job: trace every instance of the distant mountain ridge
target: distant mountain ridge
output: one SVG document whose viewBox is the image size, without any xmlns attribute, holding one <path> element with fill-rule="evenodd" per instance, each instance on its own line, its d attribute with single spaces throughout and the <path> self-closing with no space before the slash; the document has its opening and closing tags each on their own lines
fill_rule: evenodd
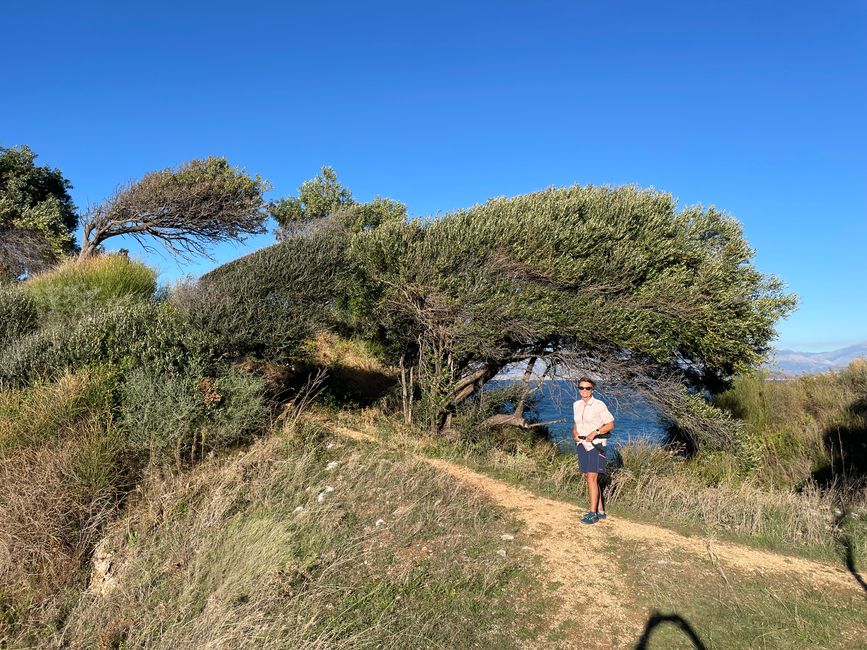
<svg viewBox="0 0 867 650">
<path fill-rule="evenodd" d="M 766 365 L 772 372 L 787 375 L 795 375 L 810 374 L 843 368 L 857 358 L 867 358 L 867 342 L 865 342 L 828 352 L 820 352 L 814 353 L 789 350 L 775 350 L 773 359 Z"/>
<path fill-rule="evenodd" d="M 774 350 L 772 359 L 763 366 L 773 374 L 781 377 L 820 373 L 843 368 L 856 359 L 863 358 L 867 359 L 867 341 L 829 352 L 804 352 L 785 349 L 781 350 Z M 509 366 L 493 379 L 500 380 L 515 380 L 523 377 L 526 363 L 517 363 Z M 558 376 L 562 379 L 577 379 L 583 372 L 571 373 L 567 372 Z M 535 369 L 537 380 L 544 370 L 544 364 L 538 361 Z"/>
</svg>

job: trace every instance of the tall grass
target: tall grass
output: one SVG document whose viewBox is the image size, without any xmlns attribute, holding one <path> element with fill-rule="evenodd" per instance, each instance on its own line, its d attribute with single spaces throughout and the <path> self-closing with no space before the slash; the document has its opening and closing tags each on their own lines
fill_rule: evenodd
<svg viewBox="0 0 867 650">
<path fill-rule="evenodd" d="M 106 524 L 115 517 L 132 483 L 120 436 L 114 428 L 111 415 L 113 376 L 100 368 L 62 377 L 55 384 L 38 384 L 27 389 L 0 391 L 0 645 L 42 645 L 44 635 L 62 616 L 67 595 L 79 589 L 86 579 L 85 565 Z"/>
<path fill-rule="evenodd" d="M 65 373 L 56 382 L 39 382 L 27 388 L 0 390 L 0 459 L 18 448 L 45 444 L 70 435 L 74 435 L 82 421 L 93 420 L 107 422 L 110 418 L 118 376 L 105 367 L 94 367 Z"/>
<path fill-rule="evenodd" d="M 110 254 L 79 260 L 71 260 L 51 270 L 35 276 L 25 282 L 23 288 L 37 304 L 43 322 L 70 322 L 101 307 L 121 301 L 138 301 L 152 299 L 156 290 L 156 271 L 142 263 L 131 260 L 125 256 Z"/>
<path fill-rule="evenodd" d="M 716 404 L 746 422 L 748 434 L 761 452 L 761 470 L 757 478 L 771 486 L 781 488 L 798 488 L 817 478 L 827 482 L 860 479 L 859 470 L 867 471 L 867 465 L 858 467 L 861 457 L 857 454 L 867 443 L 867 362 L 861 359 L 840 372 L 806 376 L 786 381 L 773 381 L 761 373 L 737 377 L 732 388 L 716 397 Z M 837 471 L 838 456 L 847 452 L 855 454 L 853 460 L 856 464 L 854 475 L 849 476 Z"/>
</svg>

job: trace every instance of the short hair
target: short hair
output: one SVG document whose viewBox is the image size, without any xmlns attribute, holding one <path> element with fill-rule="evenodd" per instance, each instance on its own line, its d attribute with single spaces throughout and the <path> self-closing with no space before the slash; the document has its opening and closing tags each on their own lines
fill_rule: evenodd
<svg viewBox="0 0 867 650">
<path fill-rule="evenodd" d="M 579 384 L 583 382 L 590 383 L 591 387 L 595 388 L 597 383 L 593 380 L 587 377 L 581 377 L 578 382 Z"/>
</svg>

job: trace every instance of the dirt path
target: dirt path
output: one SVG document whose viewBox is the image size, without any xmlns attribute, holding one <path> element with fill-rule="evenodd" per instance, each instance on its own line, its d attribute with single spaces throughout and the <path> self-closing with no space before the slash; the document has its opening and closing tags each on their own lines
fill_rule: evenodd
<svg viewBox="0 0 867 650">
<path fill-rule="evenodd" d="M 613 559 L 614 555 L 608 545 L 611 535 L 644 544 L 679 549 L 719 564 L 761 574 L 785 574 L 813 584 L 824 585 L 845 590 L 861 590 L 852 576 L 841 567 L 800 558 L 781 555 L 731 543 L 696 537 L 687 537 L 663 527 L 612 517 L 596 525 L 588 526 L 578 523 L 583 510 L 571 504 L 547 498 L 448 461 L 417 456 L 421 460 L 477 489 L 497 504 L 512 511 L 527 527 L 527 531 L 534 541 L 534 549 L 543 557 L 553 581 L 559 583 L 564 605 L 563 617 L 577 618 L 589 602 L 596 602 L 595 608 L 603 612 L 603 620 L 610 621 L 612 628 L 608 631 L 615 635 L 620 630 L 633 630 L 643 619 L 643 612 L 626 612 L 618 595 L 626 593 Z M 378 439 L 368 434 L 343 427 L 335 427 L 338 433 L 355 439 L 377 443 Z M 582 557 L 589 559 L 586 565 L 580 561 Z"/>
</svg>

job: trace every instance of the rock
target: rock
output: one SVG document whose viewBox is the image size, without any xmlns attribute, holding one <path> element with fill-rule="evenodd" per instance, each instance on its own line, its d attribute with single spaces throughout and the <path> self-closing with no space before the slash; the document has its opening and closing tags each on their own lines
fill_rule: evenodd
<svg viewBox="0 0 867 650">
<path fill-rule="evenodd" d="M 114 589 L 117 585 L 117 577 L 111 573 L 114 566 L 114 556 L 108 549 L 109 538 L 105 538 L 97 544 L 94 550 L 92 558 L 92 566 L 91 575 L 88 587 L 88 591 L 102 597 L 108 596 Z"/>
<path fill-rule="evenodd" d="M 320 503 L 324 502 L 326 495 L 334 491 L 334 488 L 331 486 L 326 486 L 323 490 L 317 497 L 317 501 Z"/>
</svg>

